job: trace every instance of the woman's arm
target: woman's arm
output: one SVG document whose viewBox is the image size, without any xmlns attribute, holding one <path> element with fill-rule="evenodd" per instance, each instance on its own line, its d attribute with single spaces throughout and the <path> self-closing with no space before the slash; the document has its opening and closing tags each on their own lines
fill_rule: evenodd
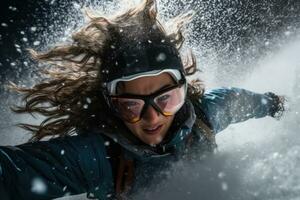
<svg viewBox="0 0 300 200">
<path fill-rule="evenodd" d="M 221 131 L 231 124 L 241 122 L 251 118 L 259 118 L 267 116 L 278 117 L 281 115 L 284 110 L 284 97 L 275 95 L 275 94 L 270 92 L 262 94 L 252 92 L 244 89 L 236 88 L 220 88 L 207 91 L 203 96 L 196 104 L 196 114 L 202 112 L 206 117 L 214 132 L 217 133 Z"/>
<path fill-rule="evenodd" d="M 32 143 L 28 143 L 17 146 L 6 146 L 0 147 L 0 172 L 1 176 L 0 183 L 0 199 L 51 199 L 60 197 L 66 195 L 78 194 L 88 192 L 92 193 L 96 196 L 106 195 L 112 183 L 112 177 L 110 164 L 107 158 L 103 140 L 99 134 L 87 134 L 78 136 L 68 136 L 63 138 L 59 138 L 48 141 L 43 141 Z"/>
</svg>

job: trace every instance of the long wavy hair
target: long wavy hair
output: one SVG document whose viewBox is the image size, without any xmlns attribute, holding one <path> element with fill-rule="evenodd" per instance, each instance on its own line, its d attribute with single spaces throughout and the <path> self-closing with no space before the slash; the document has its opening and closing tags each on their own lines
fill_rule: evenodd
<svg viewBox="0 0 300 200">
<path fill-rule="evenodd" d="M 46 118 L 38 125 L 20 123 L 19 126 L 33 133 L 29 141 L 37 141 L 47 136 L 54 137 L 60 137 L 75 134 L 77 129 L 86 129 L 92 124 L 96 124 L 100 126 L 106 126 L 113 125 L 115 118 L 113 115 L 107 116 L 110 111 L 102 95 L 101 88 L 101 64 L 105 57 L 100 57 L 103 53 L 107 41 L 111 40 L 112 30 L 134 31 L 135 27 L 146 26 L 154 26 L 158 27 L 156 30 L 162 33 L 175 44 L 177 49 L 180 50 L 184 42 L 182 30 L 184 25 L 192 19 L 193 14 L 192 12 L 180 15 L 169 20 L 169 27 L 165 28 L 157 18 L 156 0 L 144 0 L 143 2 L 121 14 L 108 18 L 91 14 L 91 12 L 85 12 L 90 21 L 72 35 L 72 43 L 59 45 L 45 52 L 39 53 L 33 50 L 29 50 L 32 58 L 39 62 L 45 63 L 48 67 L 42 71 L 46 79 L 30 88 L 20 87 L 11 82 L 10 88 L 22 94 L 24 105 L 11 107 L 15 113 L 40 114 Z M 195 55 L 191 51 L 181 56 L 185 69 L 185 75 L 188 76 L 195 74 L 197 70 Z M 188 93 L 189 98 L 198 98 L 203 94 L 204 90 L 201 80 L 189 80 Z"/>
</svg>

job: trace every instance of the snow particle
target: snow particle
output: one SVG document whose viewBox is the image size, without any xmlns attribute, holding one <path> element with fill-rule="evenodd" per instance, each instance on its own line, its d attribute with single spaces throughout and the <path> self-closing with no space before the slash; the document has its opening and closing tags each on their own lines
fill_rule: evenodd
<svg viewBox="0 0 300 200">
<path fill-rule="evenodd" d="M 285 36 L 287 36 L 291 35 L 291 32 L 290 31 L 286 31 L 285 33 L 284 31 Z"/>
<path fill-rule="evenodd" d="M 102 73 L 107 74 L 109 73 L 109 70 L 102 70 Z"/>
<path fill-rule="evenodd" d="M 112 197 L 112 194 L 107 194 L 108 199 L 109 198 Z"/>
<path fill-rule="evenodd" d="M 87 96 L 86 100 L 89 105 L 91 102 L 92 102 L 90 98 L 88 97 Z"/>
<path fill-rule="evenodd" d="M 38 46 L 40 43 L 40 41 L 34 41 L 33 45 L 36 46 Z"/>
<path fill-rule="evenodd" d="M 160 62 L 167 60 L 166 59 L 166 54 L 162 53 L 160 53 L 156 58 L 157 61 Z"/>
<path fill-rule="evenodd" d="M 274 158 L 272 159 L 276 159 L 280 157 L 280 154 L 278 152 L 274 152 L 276 153 L 273 153 L 272 157 Z"/>
<path fill-rule="evenodd" d="M 33 32 L 35 32 L 37 29 L 37 27 L 32 27 L 29 29 Z"/>
<path fill-rule="evenodd" d="M 265 105 L 267 104 L 267 101 L 264 97 L 261 101 L 262 104 Z"/>
<path fill-rule="evenodd" d="M 63 151 L 62 149 L 60 153 L 62 154 L 60 155 L 62 155 L 66 154 L 65 153 L 64 149 Z"/>
<path fill-rule="evenodd" d="M 17 8 L 12 6 L 9 6 L 8 8 L 13 11 L 17 11 Z"/>
<path fill-rule="evenodd" d="M 218 174 L 218 178 L 220 178 L 221 179 L 225 177 L 225 173 L 223 172 L 219 172 Z"/>
<path fill-rule="evenodd" d="M 76 9 L 80 9 L 81 7 L 78 3 L 74 2 L 73 5 L 74 8 Z"/>
<path fill-rule="evenodd" d="M 38 178 L 34 178 L 32 181 L 31 186 L 31 191 L 38 194 L 42 194 L 46 192 L 47 188 L 45 183 L 44 183 L 42 179 Z"/>
<path fill-rule="evenodd" d="M 223 191 L 227 191 L 228 189 L 228 184 L 226 182 L 222 182 L 221 185 L 221 187 Z"/>
</svg>

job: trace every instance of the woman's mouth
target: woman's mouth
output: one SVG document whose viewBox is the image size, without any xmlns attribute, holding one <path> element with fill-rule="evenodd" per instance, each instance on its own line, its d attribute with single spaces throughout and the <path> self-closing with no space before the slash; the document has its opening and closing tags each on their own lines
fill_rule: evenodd
<svg viewBox="0 0 300 200">
<path fill-rule="evenodd" d="M 160 131 L 162 127 L 162 125 L 157 125 L 159 126 L 153 127 L 155 128 L 143 129 L 145 133 L 152 135 L 154 135 L 160 132 Z"/>
</svg>

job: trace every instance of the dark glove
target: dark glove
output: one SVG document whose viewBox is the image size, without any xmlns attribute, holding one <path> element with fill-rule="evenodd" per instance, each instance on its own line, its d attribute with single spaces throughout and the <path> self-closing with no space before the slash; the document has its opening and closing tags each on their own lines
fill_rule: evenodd
<svg viewBox="0 0 300 200">
<path fill-rule="evenodd" d="M 286 107 L 286 97 L 281 95 L 277 95 L 271 92 L 268 92 L 264 94 L 267 95 L 269 99 L 270 98 L 273 103 L 271 107 L 271 109 L 269 115 L 274 118 L 279 119 L 283 116 L 284 111 L 286 110 L 285 105 Z"/>
</svg>

